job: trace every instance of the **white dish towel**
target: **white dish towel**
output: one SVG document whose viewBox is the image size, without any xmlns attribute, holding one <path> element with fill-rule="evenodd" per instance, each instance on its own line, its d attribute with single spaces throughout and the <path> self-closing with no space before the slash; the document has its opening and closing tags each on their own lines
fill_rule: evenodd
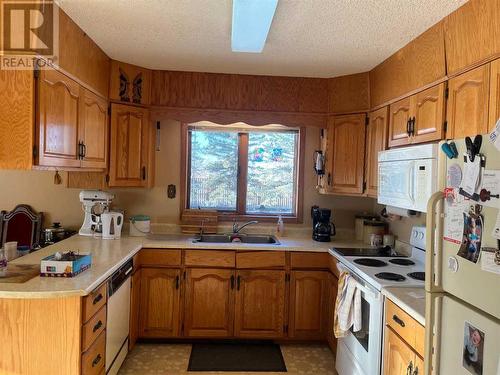
<svg viewBox="0 0 500 375">
<path fill-rule="evenodd" d="M 358 283 L 349 273 L 344 271 L 340 276 L 339 281 L 339 288 L 335 308 L 335 335 L 337 338 L 344 337 L 352 326 L 354 332 L 360 331 L 362 327 L 361 296 L 361 292 L 358 287 Z"/>
</svg>

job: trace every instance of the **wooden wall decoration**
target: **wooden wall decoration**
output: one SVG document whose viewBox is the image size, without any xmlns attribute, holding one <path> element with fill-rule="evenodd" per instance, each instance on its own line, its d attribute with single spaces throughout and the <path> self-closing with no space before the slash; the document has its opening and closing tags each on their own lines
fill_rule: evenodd
<svg viewBox="0 0 500 375">
<path fill-rule="evenodd" d="M 453 75 L 465 69 L 474 67 L 488 61 L 493 58 L 500 56 L 500 1 L 496 0 L 470 0 L 460 8 L 444 19 L 444 31 L 446 47 L 446 59 L 448 75 Z"/>
<path fill-rule="evenodd" d="M 369 75 L 370 85 L 370 105 L 374 108 L 407 94 L 443 80 L 446 75 L 446 64 L 444 42 L 443 20 L 429 29 L 370 71 Z"/>
<path fill-rule="evenodd" d="M 109 96 L 111 100 L 133 104 L 150 105 L 151 78 L 151 70 L 113 60 L 111 63 Z"/>
<path fill-rule="evenodd" d="M 328 79 L 328 112 L 331 114 L 341 114 L 359 112 L 366 112 L 370 110 L 369 79 L 369 75 L 368 71 L 363 73 L 355 74 L 337 77 Z"/>
</svg>

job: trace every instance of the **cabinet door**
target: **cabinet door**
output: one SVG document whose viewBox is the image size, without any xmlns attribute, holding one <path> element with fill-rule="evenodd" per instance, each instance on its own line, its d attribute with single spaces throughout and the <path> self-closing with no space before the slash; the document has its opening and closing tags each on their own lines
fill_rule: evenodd
<svg viewBox="0 0 500 375">
<path fill-rule="evenodd" d="M 415 354 L 410 347 L 389 328 L 385 327 L 384 350 L 384 366 L 383 375 L 412 374 L 409 370 L 410 366 L 414 368 Z"/>
<path fill-rule="evenodd" d="M 331 132 L 332 148 L 331 153 L 332 157 L 331 161 L 332 165 L 331 191 L 334 193 L 359 194 L 363 194 L 364 170 L 365 142 L 365 114 L 334 117 L 329 126 L 329 135 Z"/>
<path fill-rule="evenodd" d="M 108 121 L 108 106 L 107 101 L 85 89 L 81 107 L 80 139 L 83 144 L 83 157 L 81 163 L 82 167 L 107 169 L 107 153 L 109 128 Z"/>
<path fill-rule="evenodd" d="M 377 197 L 378 189 L 378 152 L 387 149 L 387 143 L 388 113 L 388 107 L 384 107 L 371 113 L 369 117 L 369 123 L 367 129 L 366 162 L 366 170 L 365 174 L 366 188 L 367 195 L 371 197 Z"/>
<path fill-rule="evenodd" d="M 143 187 L 147 185 L 149 176 L 152 172 L 149 167 L 149 153 L 152 146 L 150 143 L 151 124 L 149 124 L 149 115 L 147 109 L 130 106 L 113 104 L 111 111 L 111 143 L 109 176 L 110 175 L 109 187 Z"/>
<path fill-rule="evenodd" d="M 67 167 L 80 167 L 78 139 L 79 125 L 80 86 L 75 82 L 68 78 L 60 72 L 53 70 L 41 70 L 38 85 L 38 131 L 39 143 L 38 164 L 42 166 Z"/>
<path fill-rule="evenodd" d="M 415 353 L 415 358 L 413 368 L 414 369 L 412 375 L 425 375 L 424 360 L 421 358 L 416 354 Z"/>
<path fill-rule="evenodd" d="M 293 338 L 323 340 L 326 338 L 326 332 L 328 320 L 329 287 L 328 276 L 328 272 L 322 271 L 292 271 L 290 281 L 289 326 L 289 336 Z"/>
<path fill-rule="evenodd" d="M 478 134 L 485 134 L 488 129 L 488 113 L 490 66 L 485 65 L 453 78 L 448 81 L 449 94 L 447 108 L 447 119 L 448 125 L 447 138 L 461 138 Z"/>
<path fill-rule="evenodd" d="M 264 271 L 238 271 L 237 276 L 237 285 L 235 309 L 235 336 L 239 337 L 256 338 L 278 338 L 283 337 L 284 329 L 285 303 L 285 272 L 272 270 Z"/>
<path fill-rule="evenodd" d="M 389 136 L 388 143 L 389 147 L 391 147 L 409 144 L 410 140 L 408 130 L 408 121 L 410 117 L 410 98 L 408 97 L 390 105 L 389 116 Z"/>
<path fill-rule="evenodd" d="M 411 97 L 412 115 L 414 119 L 412 138 L 411 143 L 417 143 L 428 142 L 443 139 L 444 121 L 444 98 L 445 84 L 443 83 L 418 93 Z"/>
<path fill-rule="evenodd" d="M 141 293 L 140 316 L 140 333 L 141 337 L 175 337 L 179 335 L 180 315 L 180 270 L 176 269 L 152 268 L 142 268 L 141 273 Z"/>
<path fill-rule="evenodd" d="M 185 295 L 184 328 L 184 335 L 190 337 L 228 337 L 233 335 L 234 311 L 234 299 L 235 277 L 233 270 L 215 269 L 188 269 Z"/>
<path fill-rule="evenodd" d="M 491 62 L 490 92 L 489 105 L 489 112 L 488 131 L 492 131 L 496 123 L 500 118 L 500 59 Z"/>
<path fill-rule="evenodd" d="M 141 274 L 142 270 L 138 269 L 132 276 L 131 287 L 130 325 L 129 328 L 129 351 L 134 347 L 138 337 L 139 337 L 139 322 L 140 312 L 141 280 Z"/>
</svg>

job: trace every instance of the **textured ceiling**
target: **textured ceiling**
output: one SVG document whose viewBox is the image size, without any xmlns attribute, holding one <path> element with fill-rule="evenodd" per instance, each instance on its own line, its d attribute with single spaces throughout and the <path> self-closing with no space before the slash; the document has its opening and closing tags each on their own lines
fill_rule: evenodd
<svg viewBox="0 0 500 375">
<path fill-rule="evenodd" d="M 111 58 L 153 69 L 291 76 L 332 77 L 370 70 L 424 31 L 463 4 L 467 0 L 280 0 L 263 53 L 259 54 L 235 53 L 231 51 L 231 24 L 232 0 L 59 0 L 61 7 Z"/>
</svg>

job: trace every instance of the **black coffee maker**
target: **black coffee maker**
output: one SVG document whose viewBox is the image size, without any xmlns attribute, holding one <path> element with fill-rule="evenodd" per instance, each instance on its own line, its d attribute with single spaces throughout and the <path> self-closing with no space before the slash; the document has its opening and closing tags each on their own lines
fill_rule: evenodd
<svg viewBox="0 0 500 375">
<path fill-rule="evenodd" d="M 317 206 L 312 206 L 311 210 L 311 214 L 313 221 L 313 232 L 312 236 L 313 240 L 321 242 L 331 242 L 331 236 L 334 236 L 336 233 L 334 224 L 330 221 L 331 217 L 331 209 L 326 209 L 320 208 Z"/>
</svg>

